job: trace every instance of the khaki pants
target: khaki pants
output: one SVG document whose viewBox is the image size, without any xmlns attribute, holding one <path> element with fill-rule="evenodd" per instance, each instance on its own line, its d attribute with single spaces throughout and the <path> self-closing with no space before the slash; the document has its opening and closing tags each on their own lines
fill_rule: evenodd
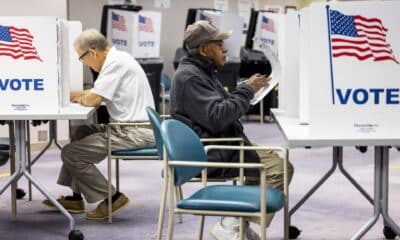
<svg viewBox="0 0 400 240">
<path fill-rule="evenodd" d="M 266 182 L 269 187 L 277 188 L 283 190 L 283 176 L 284 172 L 283 165 L 283 159 L 278 156 L 278 154 L 271 150 L 266 151 L 264 150 L 257 150 L 258 156 L 259 154 L 260 162 L 264 164 L 267 171 Z M 288 178 L 289 182 L 291 181 L 294 171 L 292 164 L 288 161 Z M 259 179 L 251 178 L 253 179 L 246 179 L 245 184 L 248 185 L 259 185 Z M 267 227 L 270 223 L 274 215 L 273 213 L 267 213 Z M 252 218 L 248 220 L 259 224 L 259 218 Z"/>
<path fill-rule="evenodd" d="M 107 137 L 105 125 L 90 125 L 88 126 L 80 126 L 76 131 L 71 143 L 64 146 L 61 152 L 61 156 L 63 163 L 58 180 L 58 184 L 70 187 L 74 192 L 83 194 L 88 203 L 93 203 L 107 198 L 108 194 L 108 182 L 95 165 L 99 163 L 106 158 L 108 154 L 107 145 Z M 130 126 L 113 126 L 111 130 L 111 150 L 117 150 L 141 148 L 156 146 L 152 130 L 146 128 Z M 115 189 L 113 186 L 113 193 L 115 193 Z"/>
</svg>

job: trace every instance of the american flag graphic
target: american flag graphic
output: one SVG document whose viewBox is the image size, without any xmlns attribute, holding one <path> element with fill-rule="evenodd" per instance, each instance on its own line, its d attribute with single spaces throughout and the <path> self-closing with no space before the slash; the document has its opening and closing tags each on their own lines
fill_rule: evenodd
<svg viewBox="0 0 400 240">
<path fill-rule="evenodd" d="M 345 56 L 354 57 L 361 61 L 372 59 L 375 61 L 393 61 L 399 63 L 396 59 L 390 46 L 386 41 L 388 29 L 384 27 L 382 21 L 378 18 L 368 18 L 358 15 L 351 16 L 345 15 L 336 10 L 330 10 L 331 35 L 332 49 L 332 53 L 333 57 L 340 57 Z"/>
<path fill-rule="evenodd" d="M 139 16 L 139 31 L 148 32 L 153 32 L 153 27 L 152 20 L 151 18 L 140 15 Z"/>
<path fill-rule="evenodd" d="M 4 26 L 0 25 L 0 56 L 7 56 L 11 57 L 15 59 L 23 58 L 25 60 L 29 60 L 36 59 L 42 61 L 39 56 L 36 49 L 32 43 L 34 37 L 30 33 L 28 29 L 22 28 L 17 28 L 13 26 Z"/>
<path fill-rule="evenodd" d="M 262 16 L 261 29 L 263 29 L 270 32 L 275 32 L 274 21 L 271 19 L 264 16 Z"/>
<path fill-rule="evenodd" d="M 117 14 L 113 12 L 112 13 L 112 29 L 117 29 L 121 31 L 126 31 L 126 25 L 124 16 Z"/>
</svg>

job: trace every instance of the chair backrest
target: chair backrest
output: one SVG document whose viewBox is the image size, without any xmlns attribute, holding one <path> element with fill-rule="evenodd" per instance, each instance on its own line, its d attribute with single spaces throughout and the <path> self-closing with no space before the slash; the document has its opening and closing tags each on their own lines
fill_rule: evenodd
<svg viewBox="0 0 400 240">
<path fill-rule="evenodd" d="M 162 122 L 161 127 L 161 134 L 167 153 L 169 161 L 188 161 L 207 162 L 207 156 L 204 150 L 204 147 L 196 133 L 185 124 L 177 120 L 171 119 Z M 203 168 L 197 167 L 176 167 L 174 173 L 175 176 L 174 181 L 174 186 L 178 186 L 188 181 L 192 178 L 198 176 Z"/>
<path fill-rule="evenodd" d="M 163 73 L 161 75 L 161 83 L 163 84 L 166 91 L 169 91 L 171 87 L 171 80 L 167 74 Z"/>
<path fill-rule="evenodd" d="M 154 109 L 150 107 L 146 107 L 146 109 L 153 131 L 155 138 L 158 155 L 161 161 L 162 159 L 163 161 L 163 142 L 160 131 L 161 125 L 162 120 L 160 116 Z"/>
</svg>

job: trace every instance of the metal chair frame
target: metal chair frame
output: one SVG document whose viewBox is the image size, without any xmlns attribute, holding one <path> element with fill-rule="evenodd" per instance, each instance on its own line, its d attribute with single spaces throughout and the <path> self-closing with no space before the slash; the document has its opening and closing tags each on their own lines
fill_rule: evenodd
<svg viewBox="0 0 400 240">
<path fill-rule="evenodd" d="M 168 183 L 163 190 L 163 194 L 169 191 L 169 212 L 168 235 L 169 240 L 173 238 L 174 218 L 174 214 L 188 214 L 201 215 L 200 228 L 198 239 L 202 239 L 203 234 L 205 215 L 219 216 L 236 216 L 240 218 L 240 240 L 244 239 L 244 231 L 245 217 L 260 217 L 260 231 L 262 240 L 266 240 L 266 171 L 263 164 L 249 163 L 232 163 L 210 162 L 200 162 L 186 161 L 182 160 L 169 161 L 166 163 L 168 170 Z M 244 168 L 253 168 L 260 169 L 260 211 L 256 213 L 235 211 L 236 212 L 226 211 L 210 211 L 181 209 L 176 207 L 175 200 L 173 195 L 172 188 L 174 185 L 174 166 L 206 167 L 202 171 L 202 187 L 207 187 L 207 168 L 210 167 L 233 168 L 239 168 L 240 173 L 239 184 L 244 184 Z M 288 239 L 288 228 L 289 224 L 288 205 L 288 174 L 287 170 L 288 164 L 288 150 L 284 148 L 278 147 L 243 146 L 232 146 L 210 145 L 205 147 L 205 151 L 207 152 L 212 149 L 237 150 L 241 151 L 241 155 L 244 150 L 272 150 L 284 152 L 284 235 L 284 239 Z"/>
</svg>

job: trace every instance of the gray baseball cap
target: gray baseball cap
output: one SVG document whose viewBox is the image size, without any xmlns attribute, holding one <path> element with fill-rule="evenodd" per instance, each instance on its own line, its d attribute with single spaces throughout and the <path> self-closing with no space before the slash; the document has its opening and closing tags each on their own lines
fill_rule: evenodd
<svg viewBox="0 0 400 240">
<path fill-rule="evenodd" d="M 221 32 L 213 25 L 207 21 L 199 20 L 201 21 L 197 21 L 193 24 L 188 26 L 185 31 L 184 36 L 184 44 L 190 49 L 196 48 L 202 43 L 219 40 L 224 40 L 230 37 L 232 31 Z"/>
</svg>

